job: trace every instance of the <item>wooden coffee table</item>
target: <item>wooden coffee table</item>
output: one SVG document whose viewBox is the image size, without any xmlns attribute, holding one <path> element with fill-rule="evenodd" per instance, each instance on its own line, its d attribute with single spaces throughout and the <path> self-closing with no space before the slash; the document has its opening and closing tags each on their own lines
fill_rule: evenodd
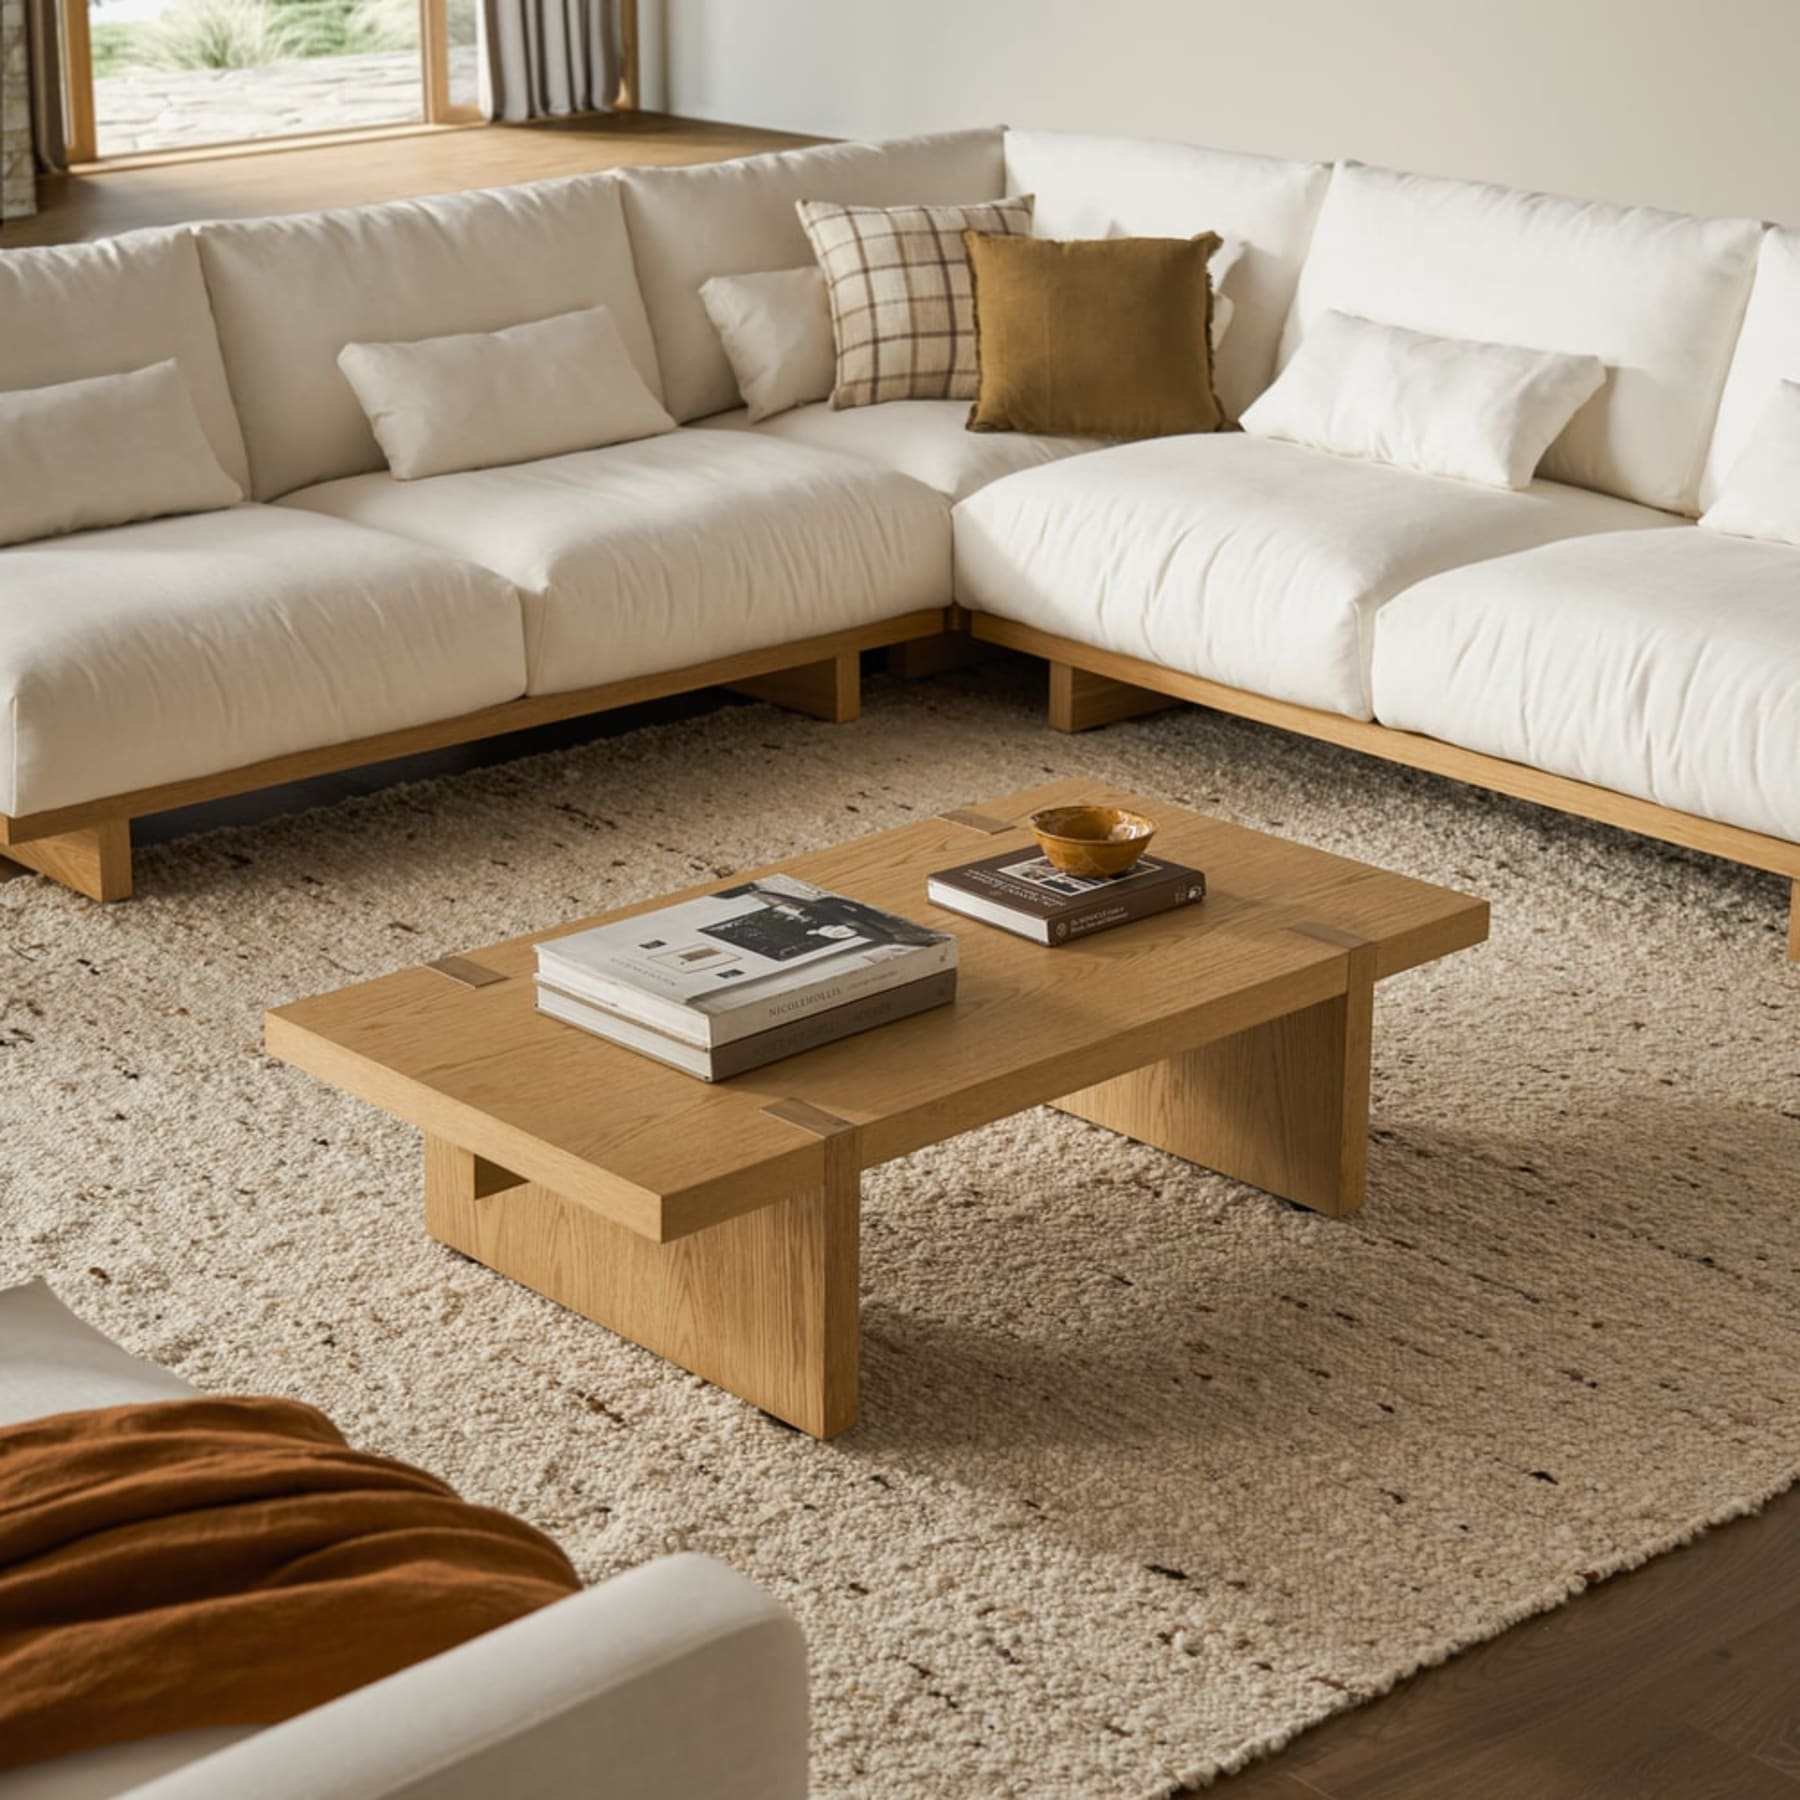
<svg viewBox="0 0 1800 1800">
<path fill-rule="evenodd" d="M 415 1125 L 425 1134 L 425 1220 L 431 1235 L 811 1433 L 825 1438 L 849 1428 L 857 1414 L 860 1171 L 1044 1102 L 1326 1214 L 1353 1213 L 1365 1199 L 1373 987 L 1379 979 L 1483 940 L 1486 902 L 1142 797 L 1069 780 L 784 861 L 778 868 L 957 934 L 961 961 L 957 1003 L 711 1086 L 536 1013 L 533 944 L 598 922 L 587 919 L 275 1009 L 266 1018 L 269 1051 Z M 928 872 L 1031 840 L 1015 822 L 1038 808 L 1083 798 L 1127 806 L 1158 821 L 1157 852 L 1207 871 L 1206 902 L 1051 950 L 930 906 L 924 895 Z M 668 901 L 665 896 L 602 917 L 619 918 Z"/>
</svg>

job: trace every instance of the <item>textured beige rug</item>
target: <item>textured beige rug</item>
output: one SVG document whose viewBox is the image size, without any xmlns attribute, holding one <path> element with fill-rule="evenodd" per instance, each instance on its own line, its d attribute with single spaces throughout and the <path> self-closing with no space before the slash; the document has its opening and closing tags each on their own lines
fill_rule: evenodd
<svg viewBox="0 0 1800 1800">
<path fill-rule="evenodd" d="M 875 690 L 863 722 L 839 729 L 749 707 L 145 854 L 137 902 L 100 910 L 27 879 L 0 888 L 0 1277 L 44 1275 L 96 1324 L 207 1388 L 287 1392 L 321 1404 L 367 1445 L 415 1459 L 556 1533 L 592 1578 L 684 1546 L 734 1561 L 799 1612 L 816 1659 L 816 1790 L 823 1795 L 1149 1796 L 1236 1766 L 1327 1713 L 1773 1495 L 1800 1470 L 1800 972 L 1782 962 L 1779 883 L 1190 710 L 1070 741 L 1043 730 L 1031 686 L 1008 675 Z M 1491 896 L 1492 944 L 1384 985 L 1378 1007 L 1372 1203 L 1356 1221 L 1328 1223 L 1058 1115 L 1030 1115 L 877 1172 L 866 1204 L 864 1424 L 822 1447 L 424 1239 L 413 1136 L 259 1054 L 264 1005 L 1056 775 L 1083 770 Z"/>
</svg>

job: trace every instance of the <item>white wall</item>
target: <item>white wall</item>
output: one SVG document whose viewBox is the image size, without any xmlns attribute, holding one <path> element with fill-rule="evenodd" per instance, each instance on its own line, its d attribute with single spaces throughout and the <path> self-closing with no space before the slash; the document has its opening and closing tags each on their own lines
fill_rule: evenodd
<svg viewBox="0 0 1800 1800">
<path fill-rule="evenodd" d="M 1800 0 L 1178 0 L 662 0 L 664 93 L 671 110 L 693 116 L 838 136 L 885 135 L 987 122 L 1121 132 L 1311 158 L 1341 157 L 1693 211 L 1741 213 L 1800 224 Z"/>
</svg>

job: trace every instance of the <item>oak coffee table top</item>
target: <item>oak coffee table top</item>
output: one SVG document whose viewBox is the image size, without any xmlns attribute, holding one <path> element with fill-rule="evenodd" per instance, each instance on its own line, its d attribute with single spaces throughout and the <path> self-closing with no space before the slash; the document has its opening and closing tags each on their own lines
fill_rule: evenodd
<svg viewBox="0 0 1800 1800">
<path fill-rule="evenodd" d="M 860 1170 L 1038 1104 L 1052 1103 L 1328 1212 L 1350 1212 L 1363 1200 L 1372 990 L 1378 979 L 1482 941 L 1488 931 L 1485 901 L 1086 780 L 1062 781 L 786 860 L 773 867 L 956 935 L 960 972 L 955 1003 L 713 1085 L 705 1083 L 536 1012 L 535 944 L 686 896 L 670 895 L 283 1006 L 267 1014 L 269 1051 L 413 1124 L 427 1135 L 427 1226 L 436 1234 L 822 1436 L 854 1418 L 855 1189 Z M 1129 807 L 1157 822 L 1156 853 L 1207 873 L 1207 900 L 1052 949 L 930 905 L 924 891 L 929 873 L 1032 840 L 1022 821 L 1034 810 L 1080 800 Z M 762 1265 L 736 1299 L 711 1294 L 706 1330 L 674 1316 L 700 1265 L 723 1260 L 732 1283 Z M 737 1307 L 746 1315 L 731 1345 L 696 1344 Z M 817 1338 L 827 1366 L 824 1384 L 810 1346 L 791 1369 L 786 1338 Z M 743 1378 L 745 1359 L 784 1365 L 767 1380 Z M 589 1252 L 570 1253 L 572 1221 Z"/>
</svg>

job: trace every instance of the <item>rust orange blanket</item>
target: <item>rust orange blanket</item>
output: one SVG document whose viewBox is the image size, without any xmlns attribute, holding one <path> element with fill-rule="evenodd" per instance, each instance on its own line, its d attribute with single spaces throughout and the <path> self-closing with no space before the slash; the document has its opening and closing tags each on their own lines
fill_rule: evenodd
<svg viewBox="0 0 1800 1800">
<path fill-rule="evenodd" d="M 102 1744 L 204 1726 L 275 1723 L 549 1604 L 580 1585 L 563 1552 L 536 1530 L 502 1513 L 463 1502 L 444 1482 L 396 1461 L 353 1451 L 322 1413 L 292 1401 L 257 1398 L 200 1398 L 59 1415 L 0 1430 L 0 1767 L 15 1766 Z"/>
</svg>

